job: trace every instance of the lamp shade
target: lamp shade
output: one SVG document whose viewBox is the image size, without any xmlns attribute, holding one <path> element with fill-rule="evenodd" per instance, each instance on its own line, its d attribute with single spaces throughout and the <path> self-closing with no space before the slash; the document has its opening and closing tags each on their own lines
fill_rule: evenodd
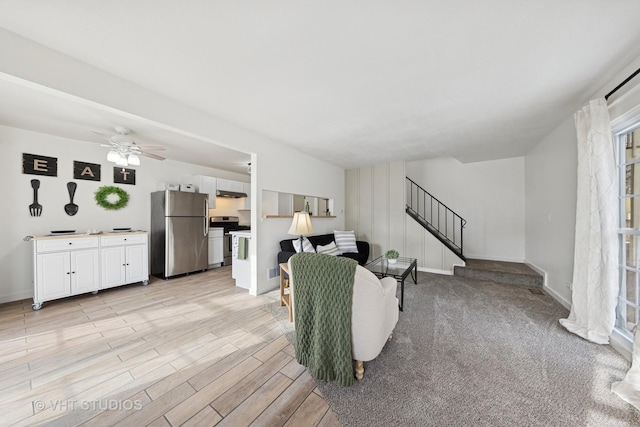
<svg viewBox="0 0 640 427">
<path fill-rule="evenodd" d="M 127 160 L 130 165 L 132 165 L 136 166 L 140 165 L 140 159 L 136 154 L 132 153 L 128 155 Z"/>
<path fill-rule="evenodd" d="M 116 162 L 120 157 L 119 153 L 118 152 L 114 150 L 110 150 L 107 156 L 107 160 L 111 162 Z"/>
<path fill-rule="evenodd" d="M 311 223 L 309 214 L 306 212 L 296 212 L 294 214 L 292 223 L 288 233 L 293 235 L 300 236 L 312 234 L 314 232 L 313 227 Z"/>
<path fill-rule="evenodd" d="M 128 166 L 128 162 L 126 157 L 124 156 L 120 156 L 115 162 L 117 166 L 125 167 Z"/>
</svg>

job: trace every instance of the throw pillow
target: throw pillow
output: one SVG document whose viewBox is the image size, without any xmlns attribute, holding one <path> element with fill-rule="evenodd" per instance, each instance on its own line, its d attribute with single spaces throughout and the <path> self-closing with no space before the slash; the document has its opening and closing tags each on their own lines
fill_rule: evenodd
<svg viewBox="0 0 640 427">
<path fill-rule="evenodd" d="M 356 242 L 355 231 L 338 231 L 334 230 L 334 234 L 335 242 L 339 251 L 343 254 L 346 253 L 358 253 L 358 250 Z"/>
<path fill-rule="evenodd" d="M 303 241 L 302 246 L 303 252 L 310 252 L 314 253 L 316 252 L 311 243 L 308 239 L 307 237 L 303 237 Z M 300 238 L 293 240 L 293 246 L 295 250 L 297 253 L 301 252 L 300 247 Z"/>
<path fill-rule="evenodd" d="M 324 245 L 318 245 L 315 252 L 333 256 L 341 255 L 341 253 L 334 242 L 330 242 L 329 244 L 322 246 Z"/>
</svg>

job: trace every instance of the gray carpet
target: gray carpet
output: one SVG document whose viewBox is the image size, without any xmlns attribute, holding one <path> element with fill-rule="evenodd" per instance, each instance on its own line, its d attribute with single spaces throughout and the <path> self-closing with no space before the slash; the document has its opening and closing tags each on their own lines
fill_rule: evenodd
<svg viewBox="0 0 640 427">
<path fill-rule="evenodd" d="M 621 380 L 629 367 L 629 362 L 608 346 L 592 344 L 567 332 L 559 325 L 558 319 L 568 316 L 567 310 L 548 296 L 534 294 L 524 288 L 449 276 L 420 273 L 418 285 L 408 284 L 405 289 L 405 305 L 391 340 L 374 361 L 365 363 L 365 379 L 348 389 L 331 383 L 318 382 L 318 386 L 343 426 L 639 426 L 640 413 L 610 392 L 611 382 Z M 289 339 L 293 339 L 293 326 L 288 321 L 286 308 L 273 301 L 268 306 Z"/>
</svg>

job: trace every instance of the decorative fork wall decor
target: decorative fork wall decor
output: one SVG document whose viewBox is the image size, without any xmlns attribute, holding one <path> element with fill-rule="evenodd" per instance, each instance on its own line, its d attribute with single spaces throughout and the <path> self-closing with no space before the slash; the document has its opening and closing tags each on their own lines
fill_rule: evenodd
<svg viewBox="0 0 640 427">
<path fill-rule="evenodd" d="M 32 179 L 31 182 L 31 186 L 33 189 L 33 197 L 34 201 L 29 207 L 29 211 L 31 216 L 35 216 L 37 217 L 41 216 L 43 208 L 38 202 L 38 190 L 40 186 L 40 181 L 37 179 Z"/>
</svg>

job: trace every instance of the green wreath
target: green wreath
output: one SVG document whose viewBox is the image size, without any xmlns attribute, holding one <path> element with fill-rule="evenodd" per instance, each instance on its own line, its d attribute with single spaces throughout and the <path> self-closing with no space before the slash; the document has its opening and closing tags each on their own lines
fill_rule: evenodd
<svg viewBox="0 0 640 427">
<path fill-rule="evenodd" d="M 118 210 L 124 208 L 128 204 L 129 198 L 129 194 L 124 190 L 118 187 L 112 186 L 101 186 L 95 193 L 95 200 L 97 204 L 106 210 Z M 110 202 L 107 197 L 111 195 L 118 195 L 118 200 L 114 202 Z"/>
</svg>

